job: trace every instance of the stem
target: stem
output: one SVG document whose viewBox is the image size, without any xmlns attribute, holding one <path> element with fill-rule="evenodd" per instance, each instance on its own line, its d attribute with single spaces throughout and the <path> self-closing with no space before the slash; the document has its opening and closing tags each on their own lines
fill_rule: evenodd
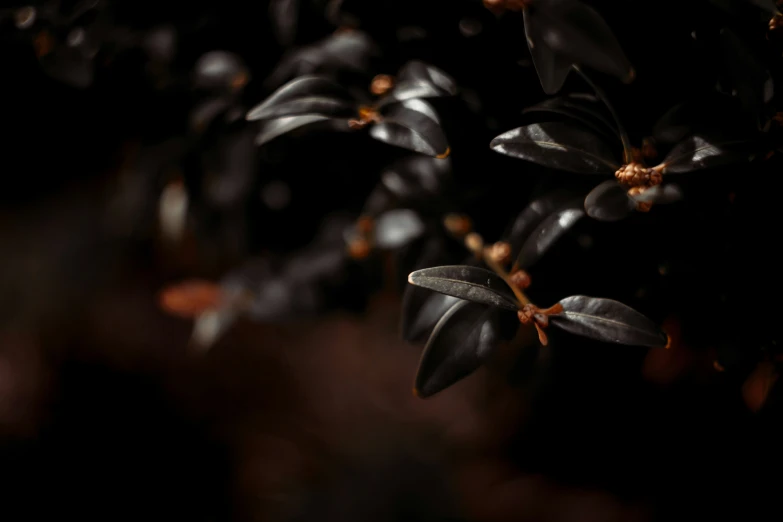
<svg viewBox="0 0 783 522">
<path fill-rule="evenodd" d="M 479 248 L 475 248 L 467 240 L 462 242 L 468 250 L 476 255 L 481 257 L 485 264 L 501 277 L 511 289 L 522 306 L 532 303 L 529 299 L 518 287 L 511 282 L 508 272 L 498 263 L 494 261 L 487 256 L 483 255 L 483 239 Z M 468 238 L 467 234 L 464 238 Z M 477 234 L 475 231 L 473 234 Z"/>
<path fill-rule="evenodd" d="M 624 161 L 626 164 L 632 162 L 632 150 L 629 137 L 622 124 L 616 112 L 602 89 L 600 89 L 578 65 L 572 65 L 573 68 L 593 90 L 598 98 L 602 101 L 609 111 L 616 124 L 624 150 Z"/>
<path fill-rule="evenodd" d="M 519 288 L 511 283 L 508 273 L 504 269 L 504 268 L 490 259 L 485 257 L 484 260 L 486 264 L 502 278 L 510 287 L 521 304 L 523 306 L 532 303 L 529 299 Z"/>
</svg>

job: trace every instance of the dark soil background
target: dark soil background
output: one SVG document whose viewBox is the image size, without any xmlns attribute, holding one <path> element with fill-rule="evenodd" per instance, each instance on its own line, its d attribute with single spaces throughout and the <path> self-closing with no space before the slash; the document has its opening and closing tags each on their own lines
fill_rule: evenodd
<svg viewBox="0 0 783 522">
<path fill-rule="evenodd" d="M 781 517 L 781 388 L 775 386 L 760 411 L 750 411 L 741 388 L 763 354 L 777 353 L 780 284 L 778 196 L 771 181 L 783 167 L 779 154 L 755 170 L 723 169 L 689 178 L 687 201 L 613 224 L 584 221 L 549 252 L 535 274 L 538 300 L 584 293 L 622 300 L 663 324 L 674 340 L 670 350 L 649 350 L 567 340 L 546 350 L 546 372 L 518 384 L 509 357 L 501 352 L 487 367 L 430 400 L 417 399 L 410 391 L 421 349 L 398 340 L 400 293 L 390 285 L 372 294 L 363 312 L 339 310 L 275 325 L 242 322 L 205 355 L 188 347 L 192 322 L 166 315 L 156 303 L 163 285 L 186 277 L 217 278 L 246 256 L 294 249 L 306 244 L 331 211 L 359 212 L 382 167 L 402 154 L 370 140 L 322 137 L 288 141 L 260 169 L 258 185 L 283 178 L 292 190 L 291 206 L 277 213 L 255 199 L 241 218 L 248 231 L 241 250 L 218 249 L 209 258 L 161 248 L 154 229 L 159 181 L 123 176 L 142 148 L 182 134 L 193 102 L 188 91 L 160 92 L 144 81 L 142 58 L 126 55 L 99 69 L 94 85 L 81 91 L 44 76 L 29 45 L 9 35 L 14 28 L 3 26 L 2 206 L 0 214 L 0 519 L 255 521 L 532 521 L 773 520 Z M 523 122 L 520 110 L 544 98 L 529 61 L 520 19 L 510 14 L 499 21 L 478 2 L 391 0 L 364 5 L 364 29 L 379 41 L 391 72 L 410 57 L 429 61 L 448 72 L 483 104 L 478 115 L 459 103 L 439 105 L 453 152 L 454 174 L 466 188 L 488 189 L 468 210 L 487 237 L 495 237 L 524 206 L 537 181 L 553 175 L 560 184 L 574 181 L 489 151 L 490 138 Z M 766 42 L 750 12 L 731 18 L 702 1 L 595 2 L 638 70 L 638 80 L 629 87 L 601 75 L 600 81 L 638 142 L 672 104 L 711 93 L 715 75 L 708 44 L 716 29 L 730 23 L 759 50 Z M 267 95 L 261 84 L 283 52 L 271 35 L 266 2 L 231 1 L 200 7 L 188 2 L 114 1 L 117 19 L 142 31 L 160 23 L 208 22 L 183 39 L 176 63 L 185 77 L 200 54 L 218 48 L 240 54 L 253 74 L 244 96 L 249 107 Z M 298 43 L 311 43 L 331 33 L 330 25 L 314 16 L 304 19 Z M 396 29 L 413 25 L 427 29 L 427 39 L 399 44 Z M 458 28 L 465 17 L 481 21 L 483 31 L 467 37 Z M 574 74 L 565 91 L 588 90 Z"/>
</svg>

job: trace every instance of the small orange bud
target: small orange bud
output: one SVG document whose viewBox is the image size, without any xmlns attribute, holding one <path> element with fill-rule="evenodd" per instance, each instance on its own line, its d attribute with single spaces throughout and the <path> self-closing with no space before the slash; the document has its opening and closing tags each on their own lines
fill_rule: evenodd
<svg viewBox="0 0 783 522">
<path fill-rule="evenodd" d="M 511 248 L 510 244 L 506 242 L 497 242 L 486 248 L 485 255 L 488 258 L 497 263 L 504 264 L 510 260 Z"/>
<path fill-rule="evenodd" d="M 372 94 L 380 96 L 388 92 L 394 85 L 394 79 L 389 75 L 383 74 L 379 74 L 373 78 L 371 83 L 370 90 Z"/>
<path fill-rule="evenodd" d="M 465 238 L 465 244 L 468 249 L 472 252 L 477 253 L 481 253 L 483 246 L 483 239 L 477 232 L 472 232 L 467 234 Z"/>
<path fill-rule="evenodd" d="M 213 282 L 198 280 L 190 280 L 167 287 L 159 294 L 158 302 L 161 309 L 172 315 L 187 318 L 196 317 L 206 310 L 218 307 L 222 300 L 222 292 L 219 285 Z"/>
<path fill-rule="evenodd" d="M 349 254 L 353 259 L 357 260 L 361 260 L 367 258 L 371 252 L 371 248 L 370 244 L 366 239 L 362 238 L 357 238 L 349 242 L 348 248 Z"/>
<path fill-rule="evenodd" d="M 445 216 L 443 223 L 445 227 L 450 233 L 460 237 L 465 235 L 472 230 L 472 224 L 470 219 L 464 215 L 454 214 L 449 214 Z"/>
<path fill-rule="evenodd" d="M 518 288 L 523 290 L 527 288 L 531 285 L 531 279 L 529 275 L 526 271 L 519 269 L 510 274 L 510 280 L 512 284 Z"/>
</svg>

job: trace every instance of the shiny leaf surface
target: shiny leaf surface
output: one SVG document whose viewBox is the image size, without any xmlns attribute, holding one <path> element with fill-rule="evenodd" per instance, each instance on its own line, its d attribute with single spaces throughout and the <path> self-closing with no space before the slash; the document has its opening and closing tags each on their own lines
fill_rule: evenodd
<svg viewBox="0 0 783 522">
<path fill-rule="evenodd" d="M 394 105 L 385 112 L 380 123 L 373 125 L 370 130 L 370 134 L 373 138 L 385 143 L 435 157 L 445 157 L 449 152 L 448 142 L 435 113 L 431 106 L 422 100 L 415 99 Z"/>
<path fill-rule="evenodd" d="M 493 272 L 482 268 L 457 265 L 450 265 L 423 269 L 412 272 L 408 279 L 409 283 L 438 292 L 481 304 L 489 305 L 510 310 L 518 310 L 518 304 L 512 290 L 501 277 Z"/>
<path fill-rule="evenodd" d="M 261 131 L 256 137 L 255 143 L 259 146 L 264 144 L 284 134 L 300 129 L 308 128 L 308 130 L 326 130 L 349 131 L 348 120 L 331 118 L 326 116 L 316 115 L 300 115 L 286 117 L 270 120 L 264 123 Z"/>
<path fill-rule="evenodd" d="M 430 397 L 471 374 L 485 362 L 500 342 L 500 332 L 497 309 L 465 301 L 458 301 L 448 310 L 437 324 L 423 352 L 415 380 L 415 390 L 418 396 L 424 398 Z"/>
<path fill-rule="evenodd" d="M 347 110 L 351 112 L 355 111 L 355 103 L 349 92 L 344 88 L 328 78 L 312 75 L 308 75 L 293 80 L 278 89 L 265 100 L 247 113 L 246 119 L 251 121 L 256 120 L 310 113 L 315 114 L 334 115 Z"/>
<path fill-rule="evenodd" d="M 413 60 L 402 67 L 397 75 L 396 83 L 390 92 L 380 101 L 380 105 L 417 98 L 427 98 L 447 96 L 454 96 L 457 92 L 457 87 L 455 81 L 443 71 L 433 66 L 417 60 Z"/>
<path fill-rule="evenodd" d="M 545 167 L 577 173 L 594 174 L 609 174 L 620 168 L 618 163 L 607 144 L 594 134 L 560 122 L 543 122 L 517 128 L 500 135 L 492 140 L 490 147 L 497 152 L 536 163 Z"/>
<path fill-rule="evenodd" d="M 747 147 L 751 143 L 747 140 L 727 139 L 712 139 L 706 136 L 696 135 L 684 140 L 671 150 L 662 163 L 665 167 L 664 173 L 684 173 L 702 169 L 717 167 L 732 164 L 739 164 L 749 161 L 749 154 Z"/>
<path fill-rule="evenodd" d="M 571 296 L 558 302 L 563 306 L 563 312 L 549 317 L 552 325 L 574 334 L 610 343 L 639 346 L 662 347 L 666 346 L 668 340 L 666 334 L 655 324 L 645 316 L 624 304 L 614 300 L 581 296 Z"/>
<path fill-rule="evenodd" d="M 564 208 L 578 208 L 582 206 L 583 196 L 572 191 L 564 189 L 558 189 L 547 193 L 531 201 L 515 219 L 504 236 L 511 246 L 511 255 L 512 259 L 517 257 L 523 245 L 540 225 L 553 213 Z"/>
<path fill-rule="evenodd" d="M 559 210 L 549 215 L 532 233 L 523 244 L 517 259 L 517 265 L 524 270 L 532 266 L 548 251 L 550 247 L 580 220 L 585 214 L 580 203 L 579 207 L 572 207 Z"/>
</svg>

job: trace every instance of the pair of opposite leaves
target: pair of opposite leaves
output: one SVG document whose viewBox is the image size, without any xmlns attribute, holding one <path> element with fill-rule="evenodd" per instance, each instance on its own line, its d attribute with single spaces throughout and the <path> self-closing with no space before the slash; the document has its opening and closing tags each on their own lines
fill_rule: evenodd
<svg viewBox="0 0 783 522">
<path fill-rule="evenodd" d="M 325 130 L 349 131 L 358 128 L 369 127 L 370 136 L 379 141 L 434 157 L 445 158 L 450 152 L 446 138 L 435 110 L 425 99 L 449 96 L 456 94 L 456 83 L 441 70 L 418 61 L 411 61 L 402 67 L 395 80 L 395 85 L 378 99 L 373 100 L 363 92 L 352 92 L 326 77 L 315 75 L 308 75 L 297 78 L 280 87 L 263 102 L 249 111 L 245 119 L 262 122 L 262 128 L 256 139 L 257 145 L 262 145 L 281 135 L 297 130 Z"/>
<path fill-rule="evenodd" d="M 422 355 L 415 382 L 415 392 L 421 397 L 432 396 L 471 374 L 488 359 L 501 342 L 512 338 L 519 327 L 516 313 L 521 307 L 514 294 L 503 279 L 496 274 L 478 266 L 473 258 L 463 265 L 422 268 L 411 273 L 403 301 L 402 324 L 403 337 L 409 341 L 418 340 L 429 331 L 429 337 Z M 646 317 L 620 302 L 584 296 L 571 296 L 560 301 L 562 313 L 548 316 L 551 324 L 573 334 L 611 343 L 646 346 L 666 346 L 667 336 Z M 534 265 L 549 248 L 585 214 L 580 205 L 582 196 L 561 190 L 552 192 L 533 201 L 516 219 L 506 234 L 515 266 L 524 269 Z M 430 260 L 423 258 L 424 265 Z"/>
<path fill-rule="evenodd" d="M 525 112 L 553 113 L 563 117 L 568 121 L 547 121 L 523 126 L 501 134 L 492 140 L 490 147 L 497 152 L 560 171 L 613 177 L 625 162 L 615 151 L 621 150 L 621 131 L 598 111 L 594 100 L 580 95 L 571 95 L 567 97 L 551 99 L 531 108 Z M 658 166 L 663 174 L 679 174 L 748 161 L 748 146 L 753 142 L 747 133 L 721 129 L 717 127 L 684 133 L 681 126 L 668 133 L 678 139 Z M 598 185 L 585 199 L 585 208 L 591 217 L 607 221 L 622 219 L 637 207 L 637 203 L 669 203 L 682 198 L 677 186 L 664 184 L 654 186 L 639 194 L 629 195 L 625 186 L 612 179 Z M 662 117 L 655 129 L 663 129 L 681 108 L 677 107 Z"/>
</svg>

